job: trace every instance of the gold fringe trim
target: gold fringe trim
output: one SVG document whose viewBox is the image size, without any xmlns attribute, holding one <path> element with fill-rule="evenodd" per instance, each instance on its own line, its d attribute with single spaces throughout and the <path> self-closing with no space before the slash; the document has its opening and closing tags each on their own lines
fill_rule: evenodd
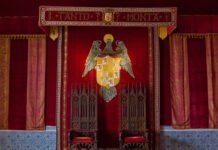
<svg viewBox="0 0 218 150">
<path fill-rule="evenodd" d="M 0 38 L 7 38 L 15 40 L 19 39 L 18 40 L 26 39 L 39 38 L 44 38 L 47 36 L 44 34 L 0 34 Z"/>
<path fill-rule="evenodd" d="M 218 33 L 175 33 L 170 36 L 180 37 L 184 37 L 194 39 L 203 39 L 209 36 L 218 36 Z"/>
</svg>

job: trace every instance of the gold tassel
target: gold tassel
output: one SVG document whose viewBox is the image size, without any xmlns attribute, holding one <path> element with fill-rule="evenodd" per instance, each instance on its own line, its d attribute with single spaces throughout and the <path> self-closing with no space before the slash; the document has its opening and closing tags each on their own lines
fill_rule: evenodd
<svg viewBox="0 0 218 150">
<path fill-rule="evenodd" d="M 56 40 L 58 37 L 58 27 L 56 26 L 51 26 L 50 29 L 50 33 L 49 37 L 53 40 Z"/>
<path fill-rule="evenodd" d="M 163 26 L 161 27 L 159 27 L 159 37 L 163 40 L 167 37 L 168 33 L 167 32 L 167 27 Z"/>
</svg>

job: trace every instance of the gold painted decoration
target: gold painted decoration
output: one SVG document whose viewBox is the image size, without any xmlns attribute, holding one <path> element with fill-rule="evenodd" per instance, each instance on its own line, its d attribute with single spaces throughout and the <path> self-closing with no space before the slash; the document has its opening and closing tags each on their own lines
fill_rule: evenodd
<svg viewBox="0 0 218 150">
<path fill-rule="evenodd" d="M 111 24 L 109 23 L 113 22 L 114 16 L 113 10 L 111 9 L 106 10 L 103 14 L 103 19 L 102 17 L 103 21 L 107 24 Z"/>
<path fill-rule="evenodd" d="M 49 36 L 52 40 L 56 40 L 58 37 L 58 26 L 51 26 L 50 28 L 50 32 Z"/>
<path fill-rule="evenodd" d="M 121 41 L 117 40 L 115 44 L 116 44 L 117 48 L 113 51 L 112 45 L 114 38 L 112 34 L 105 34 L 104 39 L 103 39 L 106 45 L 104 49 L 102 50 L 101 51 L 100 46 L 102 42 L 99 40 L 93 41 L 93 43 L 88 56 L 86 60 L 85 69 L 82 75 L 82 77 L 86 76 L 87 73 L 94 68 L 96 69 L 96 77 L 97 83 L 101 86 L 100 93 L 100 94 L 107 102 L 113 99 L 117 94 L 115 86 L 119 84 L 120 78 L 120 70 L 121 68 L 128 72 L 134 79 L 135 77 L 131 66 L 131 62 L 130 59 L 128 55 L 127 49 L 123 41 Z"/>
<path fill-rule="evenodd" d="M 167 37 L 168 33 L 168 31 L 166 26 L 163 26 L 159 27 L 159 37 L 163 40 Z"/>
<path fill-rule="evenodd" d="M 98 56 L 95 58 L 97 62 L 96 71 L 96 75 L 97 83 L 102 86 L 106 87 L 108 89 L 115 86 L 119 83 L 120 79 L 120 64 L 121 58 L 117 57 L 113 58 L 109 56 L 103 57 L 98 57 Z"/>
</svg>

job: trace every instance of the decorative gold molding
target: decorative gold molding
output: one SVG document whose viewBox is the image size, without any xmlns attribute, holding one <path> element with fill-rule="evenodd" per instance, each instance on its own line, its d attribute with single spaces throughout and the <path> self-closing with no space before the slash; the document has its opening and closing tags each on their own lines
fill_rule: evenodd
<svg viewBox="0 0 218 150">
<path fill-rule="evenodd" d="M 61 115 L 63 116 L 61 122 L 62 120 L 62 132 L 61 130 L 63 137 L 62 135 L 63 142 L 63 146 L 64 150 L 66 149 L 67 150 L 68 148 L 68 137 L 67 120 L 67 80 L 68 76 L 67 71 L 68 67 L 67 69 L 68 55 L 68 28 L 66 25 L 64 28 L 64 45 L 63 45 L 64 47 L 63 58 L 64 56 L 63 61 L 63 76 L 62 80 L 63 78 L 62 93 L 62 109 L 61 109 L 63 114 Z"/>
<path fill-rule="evenodd" d="M 57 150 L 61 150 L 61 134 L 60 130 L 61 125 L 60 121 L 61 117 L 61 109 L 60 111 L 61 105 L 61 83 L 62 79 L 61 81 L 62 76 L 61 72 L 62 68 L 62 27 L 59 27 L 59 36 L 58 40 L 57 57 L 57 79 L 56 96 L 56 148 Z"/>
<path fill-rule="evenodd" d="M 156 26 L 176 26 L 177 24 L 177 8 L 175 7 L 162 7 L 146 8 L 142 8 L 128 7 L 124 8 L 120 7 L 71 7 L 51 6 L 40 6 L 39 9 L 39 25 L 42 26 L 110 26 L 135 27 Z M 66 21 L 56 20 L 48 20 L 49 16 L 52 16 L 47 14 L 49 12 L 56 12 L 56 16 L 59 11 L 61 14 L 69 12 L 73 12 L 80 13 L 78 12 L 96 13 L 101 14 L 102 12 L 104 13 L 108 11 L 106 10 L 110 10 L 114 13 L 118 12 L 123 13 L 127 12 L 134 13 L 170 13 L 170 21 L 152 21 L 150 22 L 146 21 L 142 22 L 138 21 L 133 22 L 129 22 L 117 21 L 119 22 L 112 21 L 109 23 L 104 23 L 106 22 L 101 20 L 96 21 L 88 20 L 84 21 L 78 20 L 70 21 L 64 20 Z M 162 18 L 163 20 L 163 16 L 159 16 Z M 67 15 L 68 19 L 69 15 Z M 62 18 L 61 16 L 58 17 Z"/>
<path fill-rule="evenodd" d="M 58 38 L 58 28 L 59 30 L 58 26 L 51 26 L 50 29 L 49 37 L 54 41 L 55 40 Z"/>
<path fill-rule="evenodd" d="M 155 150 L 159 150 L 160 148 L 160 53 L 159 44 L 159 40 L 158 35 L 159 37 L 159 32 L 158 27 L 154 27 L 154 45 L 154 103 L 155 121 Z"/>
<path fill-rule="evenodd" d="M 192 38 L 193 39 L 194 38 L 199 39 L 203 39 L 209 36 L 218 36 L 218 33 L 176 33 L 172 34 L 172 36 L 181 37 Z"/>
<path fill-rule="evenodd" d="M 0 38 L 7 38 L 16 40 L 17 39 L 22 39 L 20 40 L 24 39 L 37 38 L 44 38 L 47 36 L 44 34 L 0 34 Z"/>
</svg>

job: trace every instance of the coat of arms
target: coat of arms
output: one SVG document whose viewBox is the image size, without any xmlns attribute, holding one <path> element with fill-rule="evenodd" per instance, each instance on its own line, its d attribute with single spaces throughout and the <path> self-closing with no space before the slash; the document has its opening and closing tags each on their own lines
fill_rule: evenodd
<svg viewBox="0 0 218 150">
<path fill-rule="evenodd" d="M 102 50 L 101 51 L 100 46 L 102 42 L 99 40 L 93 41 L 89 54 L 86 60 L 85 69 L 82 75 L 82 77 L 86 76 L 87 73 L 94 68 L 96 69 L 96 76 L 97 82 L 101 87 L 100 91 L 100 95 L 105 99 L 103 100 L 109 101 L 113 99 L 117 94 L 116 88 L 115 86 L 119 83 L 120 79 L 120 70 L 121 68 L 128 72 L 135 79 L 134 74 L 131 66 L 131 62 L 130 59 L 128 55 L 127 49 L 123 41 L 118 40 L 115 42 L 117 47 L 113 51 L 112 44 L 114 40 L 113 36 L 111 34 L 107 34 L 105 35 L 104 36 L 104 41 L 106 45 L 104 49 Z"/>
</svg>

